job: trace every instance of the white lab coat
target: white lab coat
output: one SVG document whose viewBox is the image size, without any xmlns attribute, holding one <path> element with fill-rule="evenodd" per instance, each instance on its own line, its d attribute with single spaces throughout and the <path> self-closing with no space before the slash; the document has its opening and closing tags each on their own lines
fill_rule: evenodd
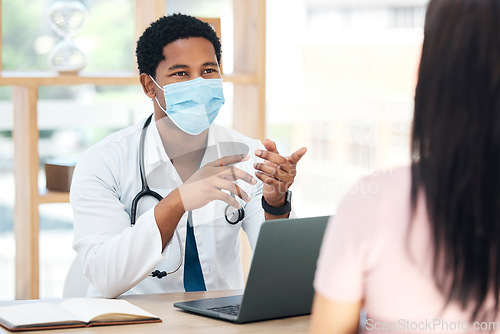
<svg viewBox="0 0 500 334">
<path fill-rule="evenodd" d="M 139 202 L 136 225 L 131 227 L 130 212 L 132 200 L 141 189 L 139 169 L 139 143 L 144 121 L 113 134 L 89 149 L 79 160 L 74 173 L 69 199 L 74 211 L 74 248 L 82 260 L 84 274 L 91 284 L 87 296 L 115 297 L 121 294 L 174 292 L 183 291 L 183 264 L 177 272 L 161 279 L 147 276 L 155 269 L 173 271 L 181 260 L 178 240 L 175 233 L 163 251 L 160 234 L 154 218 L 154 206 L 158 201 L 148 195 Z M 252 199 L 245 207 L 245 219 L 236 225 L 231 225 L 226 222 L 224 214 L 227 204 L 221 201 L 214 201 L 203 207 L 192 212 L 194 231 L 202 270 L 207 290 L 240 289 L 244 287 L 240 255 L 240 226 L 247 234 L 253 250 L 259 230 L 265 216 L 261 205 L 262 183 L 259 179 L 255 186 L 240 180 L 238 184 Z M 148 126 L 145 142 L 145 171 L 149 187 L 164 197 L 171 191 L 181 185 L 182 181 L 165 153 L 155 121 Z M 235 165 L 254 176 L 253 164 L 257 159 L 253 153 L 257 148 L 264 148 L 260 142 L 218 125 L 213 124 L 209 130 L 206 153 L 202 160 L 201 166 L 223 156 L 250 152 L 251 157 L 248 161 Z M 183 252 L 185 248 L 187 212 L 181 219 L 177 227 Z M 246 204 L 238 198 L 241 205 Z"/>
</svg>

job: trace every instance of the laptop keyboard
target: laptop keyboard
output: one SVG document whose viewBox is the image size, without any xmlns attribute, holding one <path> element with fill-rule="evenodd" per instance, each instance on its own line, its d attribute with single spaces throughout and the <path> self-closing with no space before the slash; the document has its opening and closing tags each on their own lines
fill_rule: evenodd
<svg viewBox="0 0 500 334">
<path fill-rule="evenodd" d="M 233 315 L 237 316 L 239 314 L 240 308 L 240 304 L 238 304 L 234 305 L 221 306 L 217 307 L 209 308 L 207 309 L 210 310 L 221 313 Z"/>
</svg>

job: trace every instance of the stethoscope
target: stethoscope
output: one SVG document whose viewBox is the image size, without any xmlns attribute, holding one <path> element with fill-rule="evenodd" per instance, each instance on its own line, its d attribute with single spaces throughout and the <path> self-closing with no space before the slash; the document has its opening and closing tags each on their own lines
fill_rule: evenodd
<svg viewBox="0 0 500 334">
<path fill-rule="evenodd" d="M 144 160 L 144 151 L 145 139 L 147 128 L 152 120 L 153 114 L 148 117 L 143 126 L 141 133 L 139 151 L 139 166 L 142 188 L 132 201 L 131 206 L 131 225 L 135 226 L 138 203 L 140 199 L 146 196 L 151 196 L 160 201 L 164 198 L 161 195 L 150 189 L 145 175 Z M 227 205 L 224 212 L 226 221 L 231 225 L 235 225 L 244 219 L 245 213 L 244 208 L 237 209 L 229 205 Z M 183 252 L 181 245 L 180 237 L 176 229 L 175 231 L 178 241 L 180 249 L 181 259 L 177 268 L 170 272 L 160 272 L 156 269 L 151 275 L 154 277 L 162 278 L 163 277 L 176 272 L 182 266 Z"/>
</svg>

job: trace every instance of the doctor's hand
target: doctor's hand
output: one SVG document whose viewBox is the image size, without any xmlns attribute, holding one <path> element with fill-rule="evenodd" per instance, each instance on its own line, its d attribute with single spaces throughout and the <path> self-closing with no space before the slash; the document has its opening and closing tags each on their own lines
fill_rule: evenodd
<svg viewBox="0 0 500 334">
<path fill-rule="evenodd" d="M 266 138 L 263 144 L 267 150 L 256 150 L 255 155 L 260 158 L 264 159 L 264 163 L 255 163 L 256 175 L 263 183 L 263 195 L 267 203 L 274 207 L 280 207 L 284 205 L 286 192 L 293 183 L 296 175 L 296 167 L 299 160 L 303 157 L 308 148 L 303 147 L 287 157 L 281 156 L 278 151 L 274 142 Z"/>
<path fill-rule="evenodd" d="M 183 185 L 178 188 L 185 211 L 189 211 L 200 208 L 215 200 L 221 200 L 238 209 L 242 206 L 234 198 L 222 190 L 226 190 L 234 195 L 239 197 L 246 202 L 250 202 L 250 197 L 233 181 L 242 180 L 252 185 L 256 184 L 257 180 L 249 174 L 238 168 L 230 165 L 249 160 L 250 155 L 233 155 L 221 158 L 205 165 L 196 171 Z"/>
</svg>

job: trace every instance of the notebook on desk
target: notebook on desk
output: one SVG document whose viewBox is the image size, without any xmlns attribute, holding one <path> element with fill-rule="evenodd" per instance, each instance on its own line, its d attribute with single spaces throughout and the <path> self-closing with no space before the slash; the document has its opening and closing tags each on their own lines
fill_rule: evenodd
<svg viewBox="0 0 500 334">
<path fill-rule="evenodd" d="M 173 303 L 175 307 L 195 313 L 238 323 L 242 323 L 286 317 L 310 314 L 314 292 L 313 283 L 317 260 L 323 236 L 329 216 L 276 220 L 263 223 L 259 233 L 244 294 L 236 296 L 203 299 L 193 301 Z"/>
</svg>

